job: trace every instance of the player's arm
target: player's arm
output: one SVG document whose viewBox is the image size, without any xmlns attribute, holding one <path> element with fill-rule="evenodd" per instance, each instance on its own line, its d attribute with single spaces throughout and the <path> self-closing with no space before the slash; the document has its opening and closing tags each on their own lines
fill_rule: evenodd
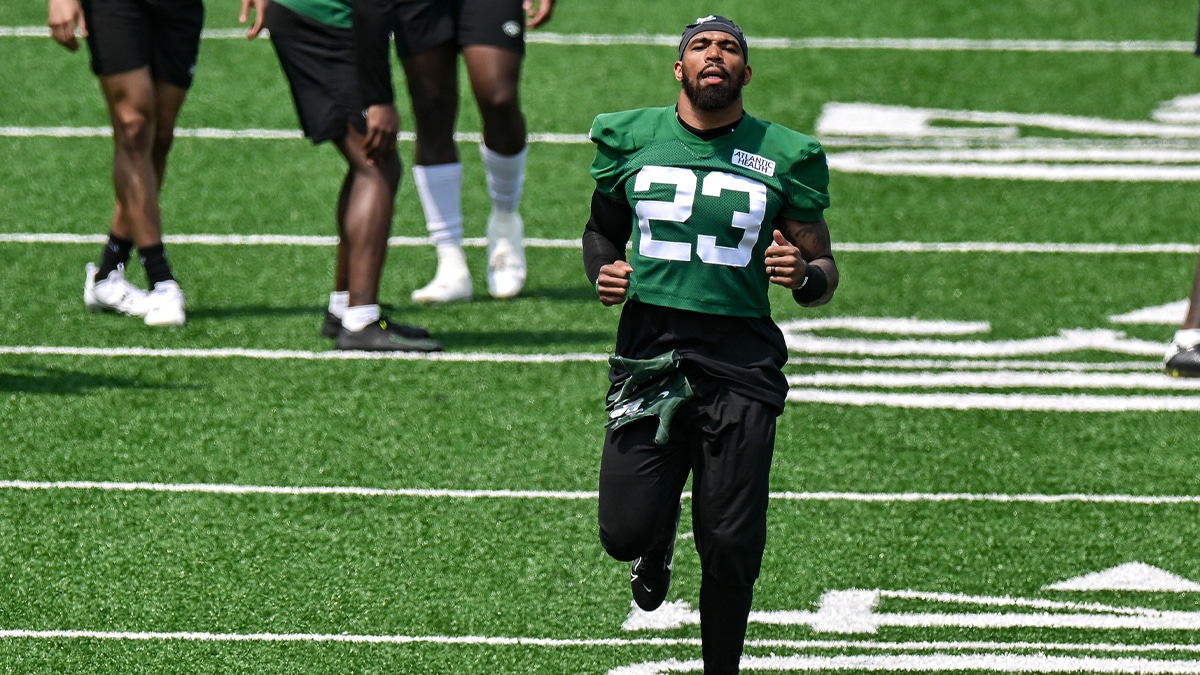
<svg viewBox="0 0 1200 675">
<path fill-rule="evenodd" d="M 595 190 L 592 197 L 591 213 L 583 235 L 583 253 L 585 272 L 589 281 L 595 285 L 602 303 L 609 307 L 624 302 L 629 288 L 629 279 L 632 269 L 626 261 L 625 247 L 632 233 L 632 208 L 626 203 L 613 198 Z"/>
<path fill-rule="evenodd" d="M 771 282 L 792 290 L 793 299 L 802 306 L 815 307 L 826 304 L 832 297 L 839 283 L 839 273 L 833 256 L 828 226 L 824 219 L 813 222 L 803 222 L 780 217 L 775 223 L 774 243 L 766 249 L 765 265 Z"/>
<path fill-rule="evenodd" d="M 527 18 L 527 25 L 529 29 L 536 29 L 550 21 L 553 10 L 554 0 L 525 0 L 523 5 Z"/>
<path fill-rule="evenodd" d="M 88 33 L 83 12 L 78 0 L 48 0 L 48 24 L 50 28 L 52 38 L 72 52 L 79 50 L 79 44 L 75 34 L 76 26 L 80 29 L 81 34 L 86 37 Z"/>
<path fill-rule="evenodd" d="M 253 39 L 259 36 L 263 30 L 265 17 L 265 12 L 270 0 L 241 0 L 241 9 L 238 19 L 240 23 L 245 24 L 249 19 L 250 13 L 253 8 L 254 20 L 245 35 L 247 39 Z"/>
</svg>

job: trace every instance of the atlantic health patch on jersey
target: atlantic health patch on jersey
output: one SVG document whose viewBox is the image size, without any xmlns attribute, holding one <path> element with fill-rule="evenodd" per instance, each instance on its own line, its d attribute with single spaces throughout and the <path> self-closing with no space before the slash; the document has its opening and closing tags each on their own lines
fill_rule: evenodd
<svg viewBox="0 0 1200 675">
<path fill-rule="evenodd" d="M 773 176 L 775 172 L 776 163 L 773 161 L 755 154 L 738 149 L 735 149 L 732 154 L 731 163 L 738 166 L 752 170 L 767 176 Z"/>
</svg>

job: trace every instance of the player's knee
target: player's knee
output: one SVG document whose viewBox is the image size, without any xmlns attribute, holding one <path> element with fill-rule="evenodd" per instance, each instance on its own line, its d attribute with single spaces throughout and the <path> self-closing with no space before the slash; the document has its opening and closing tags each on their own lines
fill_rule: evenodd
<svg viewBox="0 0 1200 675">
<path fill-rule="evenodd" d="M 512 117 L 520 114 L 518 90 L 515 86 L 496 86 L 477 93 L 477 102 L 482 115 L 486 117 Z"/>
<path fill-rule="evenodd" d="M 123 108 L 113 112 L 112 116 L 113 124 L 114 142 L 119 150 L 129 153 L 137 153 L 144 154 L 149 153 L 155 144 L 158 133 L 149 115 L 137 108 Z"/>
<path fill-rule="evenodd" d="M 642 527 L 627 523 L 620 526 L 615 526 L 601 522 L 599 534 L 601 543 L 608 555 L 613 558 L 620 561 L 631 561 L 647 552 L 653 541 L 652 528 L 648 526 Z"/>
</svg>

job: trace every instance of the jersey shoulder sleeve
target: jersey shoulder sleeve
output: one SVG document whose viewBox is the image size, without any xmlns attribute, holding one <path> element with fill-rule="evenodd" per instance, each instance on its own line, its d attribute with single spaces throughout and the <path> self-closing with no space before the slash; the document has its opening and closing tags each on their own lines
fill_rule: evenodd
<svg viewBox="0 0 1200 675">
<path fill-rule="evenodd" d="M 780 158 L 779 165 L 780 180 L 787 197 L 787 203 L 780 213 L 783 217 L 803 222 L 816 222 L 822 218 L 824 210 L 830 206 L 828 163 L 824 149 L 815 138 L 780 125 L 768 123 L 764 144 L 776 148 Z"/>
<path fill-rule="evenodd" d="M 654 143 L 664 131 L 664 119 L 673 108 L 648 108 L 621 112 L 600 114 L 595 118 L 590 131 L 590 139 L 598 147 L 590 172 L 600 191 L 610 196 L 618 196 L 624 179 L 625 169 L 631 158 L 643 148 Z"/>
</svg>

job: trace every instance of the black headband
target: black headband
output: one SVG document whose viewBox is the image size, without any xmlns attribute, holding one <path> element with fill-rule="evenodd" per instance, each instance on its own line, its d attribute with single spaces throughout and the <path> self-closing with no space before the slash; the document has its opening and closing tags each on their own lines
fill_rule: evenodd
<svg viewBox="0 0 1200 675">
<path fill-rule="evenodd" d="M 722 16 L 711 15 L 699 18 L 685 27 L 679 46 L 679 59 L 682 60 L 683 54 L 688 43 L 697 34 L 708 31 L 718 31 L 727 33 L 737 39 L 742 51 L 743 59 L 748 61 L 748 49 L 746 40 L 740 28 L 729 19 Z"/>
</svg>

